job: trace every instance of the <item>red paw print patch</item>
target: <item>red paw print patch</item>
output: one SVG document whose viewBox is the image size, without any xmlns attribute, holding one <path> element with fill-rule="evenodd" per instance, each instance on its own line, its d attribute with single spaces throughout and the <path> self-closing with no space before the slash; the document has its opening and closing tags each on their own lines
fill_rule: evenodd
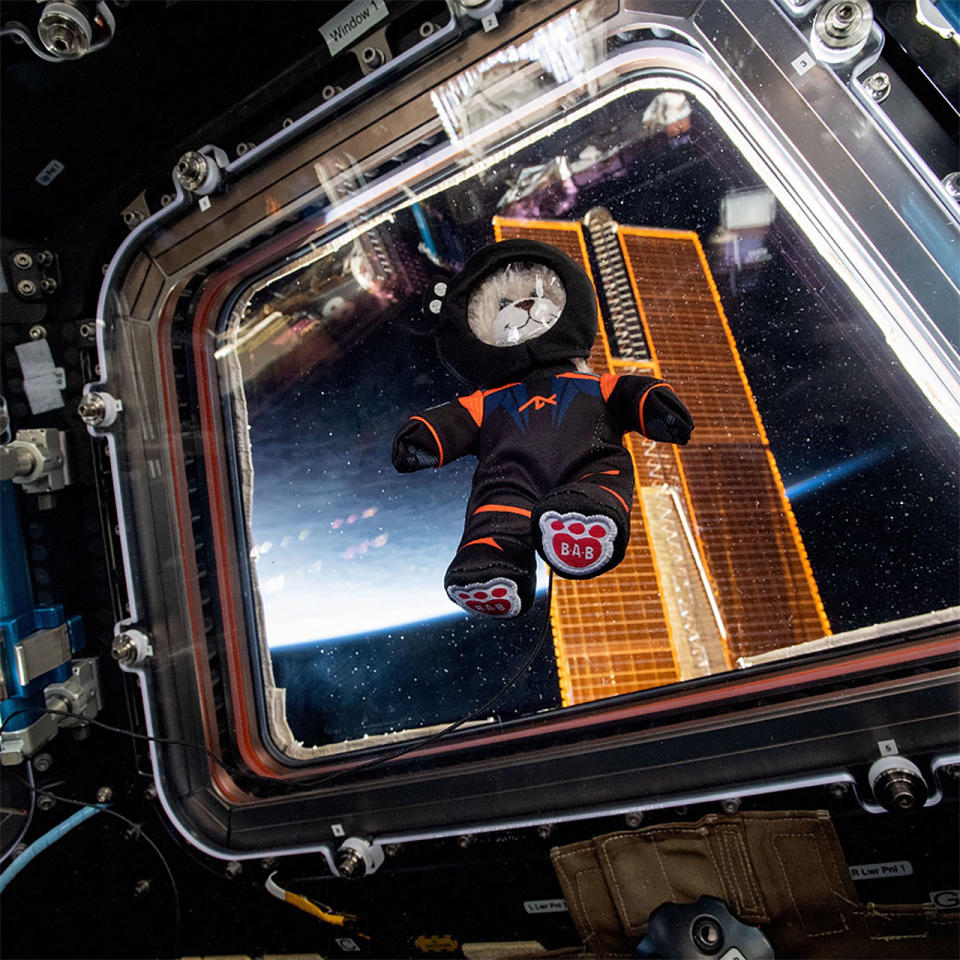
<svg viewBox="0 0 960 960">
<path fill-rule="evenodd" d="M 474 583 L 464 586 L 451 585 L 447 587 L 447 592 L 451 599 L 468 612 L 479 613 L 498 618 L 509 618 L 519 615 L 521 604 L 516 583 L 508 578 L 498 577 L 482 583 Z"/>
<path fill-rule="evenodd" d="M 562 514 L 552 511 L 546 511 L 539 520 L 544 555 L 551 567 L 559 572 L 581 577 L 598 573 L 605 567 L 612 557 L 618 528 L 611 518 L 603 515 L 586 516 L 574 512 Z"/>
</svg>

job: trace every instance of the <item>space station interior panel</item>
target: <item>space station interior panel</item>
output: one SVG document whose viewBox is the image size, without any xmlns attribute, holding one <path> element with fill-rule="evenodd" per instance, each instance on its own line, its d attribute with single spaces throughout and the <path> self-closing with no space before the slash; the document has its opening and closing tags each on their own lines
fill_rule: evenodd
<svg viewBox="0 0 960 960">
<path fill-rule="evenodd" d="M 844 796 L 877 813 L 889 801 L 871 791 L 890 766 L 865 776 L 882 753 L 900 756 L 926 787 L 909 802 L 939 804 L 958 759 L 952 716 L 959 617 L 956 435 L 959 429 L 957 202 L 944 180 L 942 144 L 921 157 L 899 134 L 873 94 L 884 35 L 876 24 L 815 31 L 813 3 L 599 1 L 506 5 L 498 18 L 460 39 L 457 56 L 429 58 L 326 124 L 312 113 L 232 160 L 216 145 L 199 145 L 177 164 L 170 201 L 132 231 L 107 268 L 96 312 L 96 353 L 80 412 L 111 474 L 104 495 L 115 499 L 118 573 L 128 607 L 114 628 L 113 657 L 138 680 L 143 729 L 157 738 L 148 748 L 164 808 L 188 842 L 217 857 L 320 851 L 333 869 L 344 838 L 360 838 L 345 859 L 374 872 L 386 844 L 611 815 L 722 798 L 843 785 Z M 409 415 L 472 392 L 438 356 L 430 298 L 486 243 L 534 239 L 560 249 L 592 279 L 598 327 L 586 374 L 654 377 L 670 383 L 695 420 L 691 441 L 682 447 L 627 434 L 634 479 L 626 554 L 617 568 L 593 580 L 566 579 L 539 562 L 533 607 L 521 617 L 499 619 L 459 610 L 444 590 L 444 572 L 457 550 L 474 464 L 471 457 L 410 475 L 393 470 L 390 443 Z M 57 394 L 49 348 L 17 346 L 33 413 Z M 81 629 L 50 613 L 43 650 L 82 651 Z M 623 947 L 615 908 L 604 899 L 606 950 Z M 16 437 L 26 455 L 56 448 L 57 437 Z M 550 416 L 557 398 L 547 397 L 518 416 Z M 18 675 L 30 679 L 56 658 L 47 651 Z"/>
</svg>

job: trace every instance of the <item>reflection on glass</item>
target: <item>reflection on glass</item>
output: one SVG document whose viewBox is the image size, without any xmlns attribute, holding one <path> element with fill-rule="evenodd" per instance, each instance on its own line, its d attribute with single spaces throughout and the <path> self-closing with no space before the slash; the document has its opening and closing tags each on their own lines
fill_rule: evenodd
<svg viewBox="0 0 960 960">
<path fill-rule="evenodd" d="M 261 625 L 295 736 L 307 745 L 337 743 L 451 721 L 491 695 L 512 674 L 544 628 L 554 636 L 532 671 L 497 705 L 502 718 L 737 668 L 738 659 L 839 632 L 957 604 L 957 513 L 950 437 L 944 424 L 887 347 L 879 328 L 820 257 L 702 105 L 689 94 L 663 89 L 636 92 L 607 104 L 470 176 L 458 176 L 352 236 L 267 273 L 243 291 L 224 326 L 218 354 L 235 445 L 251 586 L 262 606 Z M 457 611 L 443 592 L 443 573 L 458 543 L 473 463 L 401 477 L 390 467 L 390 441 L 407 413 L 467 391 L 438 361 L 422 299 L 438 269 L 454 270 L 476 249 L 499 236 L 532 235 L 584 257 L 600 290 L 604 328 L 591 361 L 596 372 L 662 369 L 694 412 L 698 429 L 680 457 L 631 440 L 638 478 L 632 562 L 586 585 L 556 581 L 548 620 L 543 570 L 537 607 L 521 621 L 492 622 Z"/>
</svg>

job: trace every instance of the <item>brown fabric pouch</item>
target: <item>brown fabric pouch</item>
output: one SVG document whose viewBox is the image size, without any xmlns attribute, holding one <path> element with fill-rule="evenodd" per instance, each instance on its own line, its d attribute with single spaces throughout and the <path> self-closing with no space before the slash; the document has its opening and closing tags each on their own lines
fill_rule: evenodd
<svg viewBox="0 0 960 960">
<path fill-rule="evenodd" d="M 589 955 L 598 957 L 629 956 L 645 932 L 648 915 L 663 902 L 689 903 L 706 893 L 724 900 L 734 917 L 760 927 L 769 938 L 778 958 L 933 958 L 958 956 L 958 912 L 937 911 L 932 905 L 877 906 L 860 903 L 828 812 L 799 811 L 709 815 L 694 823 L 667 824 L 612 834 L 552 851 L 552 859 L 573 918 Z"/>
</svg>

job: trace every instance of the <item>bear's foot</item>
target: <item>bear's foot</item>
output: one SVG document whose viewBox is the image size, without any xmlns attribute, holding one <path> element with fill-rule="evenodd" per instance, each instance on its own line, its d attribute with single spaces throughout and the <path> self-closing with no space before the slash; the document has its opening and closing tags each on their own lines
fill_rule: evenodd
<svg viewBox="0 0 960 960">
<path fill-rule="evenodd" d="M 482 614 L 500 619 L 508 619 L 525 613 L 533 603 L 536 583 L 535 558 L 531 547 L 504 537 L 476 539 L 461 547 L 446 573 L 444 585 L 450 599 L 468 612 Z"/>
<path fill-rule="evenodd" d="M 448 597 L 468 612 L 479 613 L 501 619 L 507 619 L 519 615 L 523 609 L 516 582 L 506 577 L 496 577 L 482 583 L 475 582 L 462 586 L 454 584 L 446 586 Z"/>
<path fill-rule="evenodd" d="M 535 547 L 547 564 L 559 575 L 572 579 L 590 579 L 612 569 L 622 560 L 629 538 L 629 516 L 612 497 L 590 496 L 579 486 L 570 485 L 546 497 L 533 512 L 532 521 Z"/>
</svg>

